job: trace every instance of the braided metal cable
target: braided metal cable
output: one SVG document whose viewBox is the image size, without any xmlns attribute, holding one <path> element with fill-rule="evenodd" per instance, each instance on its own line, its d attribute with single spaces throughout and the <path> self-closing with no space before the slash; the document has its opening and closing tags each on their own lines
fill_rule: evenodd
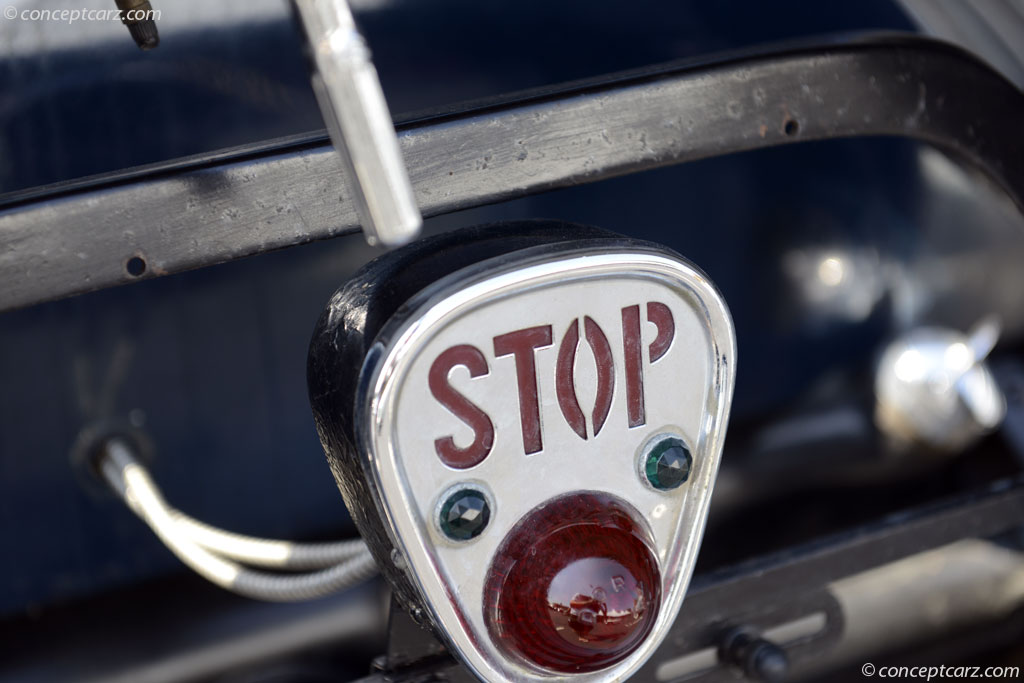
<svg viewBox="0 0 1024 683">
<path fill-rule="evenodd" d="M 112 438 L 107 442 L 98 464 L 102 476 L 134 513 L 140 517 L 181 561 L 208 580 L 229 590 L 255 599 L 284 602 L 313 599 L 345 590 L 372 577 L 377 571 L 376 564 L 362 541 L 349 541 L 336 543 L 302 544 L 252 537 L 225 531 L 198 521 L 169 506 L 144 466 L 137 460 L 127 442 Z M 320 568 L 315 571 L 287 574 L 253 570 L 238 562 L 289 569 Z"/>
</svg>

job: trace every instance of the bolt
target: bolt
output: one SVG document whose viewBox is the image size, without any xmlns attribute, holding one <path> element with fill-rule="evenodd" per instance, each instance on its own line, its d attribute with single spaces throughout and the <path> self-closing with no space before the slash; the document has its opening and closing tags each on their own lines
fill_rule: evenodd
<svg viewBox="0 0 1024 683">
<path fill-rule="evenodd" d="M 789 664 L 788 658 L 784 650 L 776 644 L 757 635 L 755 631 L 746 627 L 739 627 L 727 631 L 720 640 L 718 652 L 720 662 L 740 668 L 748 678 L 769 683 L 779 683 L 784 680 L 788 672 Z"/>
<path fill-rule="evenodd" d="M 409 614 L 414 623 L 423 628 L 428 627 L 428 621 L 426 613 L 421 607 L 414 606 L 409 609 Z"/>
</svg>

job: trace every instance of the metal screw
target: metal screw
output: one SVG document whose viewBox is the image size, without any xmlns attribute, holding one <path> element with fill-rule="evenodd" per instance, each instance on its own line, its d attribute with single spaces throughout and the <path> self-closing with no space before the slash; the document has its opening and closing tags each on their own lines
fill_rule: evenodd
<svg viewBox="0 0 1024 683">
<path fill-rule="evenodd" d="M 414 606 L 409 609 L 409 615 L 413 622 L 419 626 L 424 628 L 428 626 L 428 620 L 425 611 L 420 607 Z"/>
</svg>

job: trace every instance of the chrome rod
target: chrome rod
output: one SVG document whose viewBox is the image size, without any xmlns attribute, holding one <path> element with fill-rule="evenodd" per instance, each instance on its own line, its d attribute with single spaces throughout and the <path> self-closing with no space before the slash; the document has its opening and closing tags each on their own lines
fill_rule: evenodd
<svg viewBox="0 0 1024 683">
<path fill-rule="evenodd" d="M 294 0 L 311 52 L 313 87 L 331 139 L 341 159 L 349 190 L 367 240 L 372 245 L 396 246 L 410 241 L 420 232 L 422 221 L 378 76 L 370 58 L 370 52 L 356 25 L 346 0 Z"/>
</svg>

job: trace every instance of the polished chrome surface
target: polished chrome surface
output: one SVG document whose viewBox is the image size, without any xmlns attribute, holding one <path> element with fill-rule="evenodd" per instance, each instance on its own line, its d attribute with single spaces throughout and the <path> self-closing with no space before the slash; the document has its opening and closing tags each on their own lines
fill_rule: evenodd
<svg viewBox="0 0 1024 683">
<path fill-rule="evenodd" d="M 422 222 L 380 83 L 367 46 L 357 27 L 346 0 L 294 0 L 304 27 L 314 65 L 313 86 L 331 138 L 342 160 L 350 192 L 367 240 L 372 245 L 397 246 L 416 238 Z"/>
<path fill-rule="evenodd" d="M 998 339 L 1000 327 L 996 318 L 986 318 L 966 335 L 953 330 L 927 327 L 913 330 L 892 342 L 883 353 L 876 372 L 876 423 L 897 447 L 917 445 L 944 452 L 959 452 L 983 435 L 999 426 L 1006 414 L 1006 402 L 985 361 Z"/>
<path fill-rule="evenodd" d="M 1024 96 L 990 69 L 955 48 L 931 41 L 901 37 L 731 58 L 715 63 L 668 67 L 426 119 L 400 126 L 399 141 L 423 215 L 436 215 L 542 191 L 695 159 L 798 141 L 864 135 L 901 135 L 927 141 L 972 161 L 1022 205 L 1024 154 L 1016 117 Z M 102 179 L 20 194 L 0 214 L 0 311 L 133 281 L 125 265 L 134 256 L 145 260 L 149 278 L 354 231 L 359 221 L 354 205 L 338 198 L 351 195 L 331 148 L 307 141 L 279 150 L 244 150 L 162 167 L 158 172 L 134 171 L 119 179 Z M 972 97 L 944 96 L 947 87 L 966 88 L 969 82 Z"/>
<path fill-rule="evenodd" d="M 485 261 L 439 281 L 412 300 L 406 314 L 389 322 L 363 369 L 356 419 L 362 453 L 391 535 L 433 621 L 447 633 L 458 656 L 482 679 L 492 681 L 552 680 L 554 673 L 529 669 L 502 654 L 487 634 L 483 612 L 484 570 L 507 532 L 530 510 L 558 495 L 577 490 L 607 491 L 636 506 L 653 535 L 662 575 L 662 604 L 652 635 L 624 661 L 605 670 L 578 676 L 582 680 L 619 680 L 636 670 L 660 643 L 680 608 L 699 548 L 728 420 L 735 372 L 735 339 L 731 319 L 722 299 L 704 275 L 668 252 L 641 249 L 617 250 L 605 247 L 563 251 L 535 249 L 512 265 Z M 599 428 L 589 421 L 585 440 L 562 419 L 554 385 L 562 332 L 586 315 L 603 328 L 610 339 L 616 384 L 608 417 Z M 451 371 L 448 381 L 492 417 L 495 445 L 484 460 L 466 469 L 447 467 L 434 452 L 436 438 L 451 433 L 460 447 L 472 440 L 470 429 L 433 399 L 426 385 L 435 356 L 456 344 L 472 344 L 488 357 L 488 374 L 469 378 L 462 367 Z M 654 298 L 669 306 L 676 330 L 668 352 L 650 362 L 645 350 L 661 333 L 644 318 L 646 422 L 632 428 L 628 425 L 623 342 L 618 330 L 624 306 Z M 517 391 L 517 364 L 512 357 L 493 357 L 490 347 L 493 336 L 542 324 L 552 325 L 553 343 L 534 351 L 544 448 L 526 456 Z M 439 497 L 459 484 L 484 483 L 495 504 L 488 528 L 469 544 L 446 541 L 434 522 Z M 651 436 L 668 431 L 683 434 L 693 447 L 694 467 L 687 484 L 671 491 L 656 491 L 636 477 L 636 457 Z M 599 363 L 580 336 L 575 368 L 575 391 L 585 413 L 600 402 Z"/>
</svg>

